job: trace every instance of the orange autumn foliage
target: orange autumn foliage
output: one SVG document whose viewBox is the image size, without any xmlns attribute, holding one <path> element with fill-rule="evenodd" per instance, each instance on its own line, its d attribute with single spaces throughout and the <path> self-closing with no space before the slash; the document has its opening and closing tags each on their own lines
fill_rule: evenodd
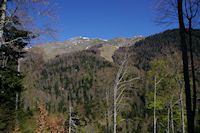
<svg viewBox="0 0 200 133">
<path fill-rule="evenodd" d="M 44 108 L 44 106 L 39 102 L 36 104 L 38 105 L 39 113 L 40 113 L 36 123 L 37 124 L 37 128 L 36 133 L 68 133 L 65 131 L 64 122 L 65 124 L 65 119 L 62 117 L 52 120 L 49 118 L 48 113 Z"/>
</svg>

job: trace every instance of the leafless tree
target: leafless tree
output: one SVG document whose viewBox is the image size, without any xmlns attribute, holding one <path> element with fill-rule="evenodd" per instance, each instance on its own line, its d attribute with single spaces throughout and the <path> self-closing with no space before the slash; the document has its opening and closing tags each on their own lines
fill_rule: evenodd
<svg viewBox="0 0 200 133">
<path fill-rule="evenodd" d="M 9 1 L 7 0 L 3 0 L 1 1 L 0 16 L 1 20 L 0 21 L 0 46 L 3 45 L 9 44 L 19 40 L 28 39 L 24 37 L 19 37 L 9 41 L 10 42 L 5 42 L 3 34 L 4 34 L 4 28 L 5 26 L 14 22 L 16 17 L 17 17 L 20 24 L 20 25 L 17 26 L 18 29 L 27 30 L 32 32 L 35 37 L 36 34 L 36 36 L 44 34 L 49 35 L 53 37 L 56 30 L 51 28 L 53 23 L 54 25 L 56 21 L 55 17 L 56 17 L 55 13 L 56 7 L 56 3 L 48 0 L 13 0 Z M 40 24 L 38 25 L 38 20 L 46 20 L 44 19 L 48 20 L 46 21 L 39 22 Z M 7 3 L 9 2 L 10 4 Z"/>
<path fill-rule="evenodd" d="M 114 118 L 113 133 L 116 133 L 117 125 L 117 115 L 120 107 L 120 103 L 121 103 L 124 97 L 124 92 L 127 88 L 127 83 L 129 83 L 137 79 L 139 79 L 139 77 L 133 78 L 129 80 L 126 80 L 125 77 L 126 76 L 128 67 L 127 68 L 128 61 L 128 57 L 125 57 L 123 61 L 122 60 L 120 66 L 116 75 L 115 81 L 113 89 L 113 108 Z"/>
<path fill-rule="evenodd" d="M 191 29 L 191 20 L 195 18 L 198 13 L 199 4 L 199 0 L 159 0 L 159 3 L 157 4 L 158 10 L 157 10 L 159 14 L 157 20 L 161 22 L 162 23 L 169 24 L 175 20 L 177 21 L 178 19 L 179 29 L 180 40 L 182 55 L 183 69 L 185 85 L 186 103 L 188 132 L 193 133 L 194 131 L 194 121 L 196 105 L 196 91 L 195 78 L 195 74 L 194 69 L 192 70 L 193 80 L 193 108 L 192 105 L 191 93 L 190 80 L 189 74 L 188 57 L 188 50 L 186 40 L 186 36 L 185 21 L 184 16 L 189 22 L 189 31 L 190 41 L 189 39 L 190 44 L 191 64 L 193 66 L 194 66 L 193 57 L 192 44 Z"/>
<path fill-rule="evenodd" d="M 76 132 L 77 127 L 78 128 L 74 119 L 78 120 L 78 117 L 72 115 L 73 107 L 70 99 L 69 102 L 69 128 L 68 132 L 71 133 L 72 132 Z"/>
<path fill-rule="evenodd" d="M 75 132 L 75 131 L 77 128 L 77 126 L 74 120 L 72 119 L 77 119 L 79 118 L 72 115 L 73 110 L 72 97 L 71 90 L 70 89 L 68 90 L 63 89 L 65 88 L 60 88 L 60 91 L 63 92 L 63 98 L 64 98 L 68 97 L 67 102 L 68 100 L 68 107 L 69 111 L 68 112 L 69 122 L 69 126 L 68 131 L 69 133 L 74 132 Z"/>
</svg>

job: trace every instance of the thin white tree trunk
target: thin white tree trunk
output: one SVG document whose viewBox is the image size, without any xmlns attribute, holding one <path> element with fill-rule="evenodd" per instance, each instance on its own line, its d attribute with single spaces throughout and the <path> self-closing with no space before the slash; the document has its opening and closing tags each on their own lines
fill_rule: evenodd
<svg viewBox="0 0 200 133">
<path fill-rule="evenodd" d="M 6 10 L 7 0 L 3 0 L 0 11 L 1 12 L 0 21 L 0 48 L 4 41 L 3 36 L 4 31 L 3 33 L 3 28 L 5 23 L 6 15 Z"/>
<path fill-rule="evenodd" d="M 156 120 L 157 122 L 156 117 L 156 85 L 157 85 L 156 81 L 156 77 L 155 75 L 154 88 L 154 133 L 156 133 Z"/>
<path fill-rule="evenodd" d="M 124 80 L 124 77 L 127 73 L 127 61 L 128 61 L 126 57 L 122 62 L 116 76 L 115 82 L 113 90 L 113 110 L 114 116 L 113 116 L 114 121 L 113 128 L 113 133 L 116 133 L 117 127 L 117 114 L 119 107 L 120 109 L 119 105 L 123 99 L 124 96 L 123 93 L 125 90 L 126 89 L 125 84 L 133 81 L 137 79 L 139 79 L 139 77 L 128 80 Z"/>
<path fill-rule="evenodd" d="M 122 72 L 124 68 L 124 66 L 127 60 L 123 60 L 125 61 L 122 61 L 122 63 L 117 73 L 114 86 L 113 93 L 113 110 L 114 116 L 113 133 L 116 133 L 117 123 L 116 119 L 117 117 L 117 103 L 118 101 L 117 96 L 118 86 L 121 81 L 122 80 L 124 75 L 125 75 L 125 71 L 123 74 L 122 73 Z M 121 76 L 120 78 L 121 75 L 122 74 L 122 78 Z"/>
<path fill-rule="evenodd" d="M 173 114 L 173 104 L 172 103 L 173 97 L 170 102 L 170 106 L 171 118 L 171 123 L 172 133 L 174 133 L 174 127 Z"/>
<path fill-rule="evenodd" d="M 182 97 L 183 93 L 183 88 L 181 88 L 180 96 L 180 100 L 181 112 L 182 128 L 182 133 L 185 133 L 185 128 L 184 115 L 184 110 L 183 99 L 183 95 Z"/>
<path fill-rule="evenodd" d="M 185 83 L 181 82 L 181 78 L 180 75 L 178 76 L 178 80 L 176 77 L 177 83 L 181 84 L 180 85 L 180 94 L 179 92 L 180 102 L 181 114 L 182 128 L 182 133 L 185 133 L 185 128 L 184 115 L 184 111 L 183 98 L 183 94 L 184 84 Z M 177 71 L 177 74 L 180 74 L 178 72 Z"/>
<path fill-rule="evenodd" d="M 16 121 L 18 121 L 18 113 L 17 115 L 18 107 L 19 98 L 19 94 L 20 93 L 16 92 L 16 104 L 15 102 L 16 106 L 15 104 L 16 116 Z M 19 57 L 18 61 L 18 65 L 17 70 L 19 73 L 20 71 L 21 62 L 20 61 L 21 59 Z"/>
<path fill-rule="evenodd" d="M 118 85 L 123 82 L 120 81 L 122 81 L 125 74 L 126 74 L 126 70 L 125 66 L 127 62 L 127 59 L 124 60 L 123 60 L 117 73 L 114 86 L 113 93 L 114 94 L 113 97 L 113 110 L 114 116 L 113 133 L 116 133 L 117 123 L 116 118 L 117 120 L 117 103 L 118 105 L 120 101 L 119 100 L 120 97 L 123 92 L 122 90 L 121 92 L 117 97 L 118 89 L 120 89 L 120 87 Z M 123 71 L 124 69 L 124 73 Z"/>
<path fill-rule="evenodd" d="M 114 102 L 114 111 L 113 109 L 114 113 L 114 128 L 113 133 L 116 133 L 116 129 L 117 123 L 116 124 L 117 111 L 117 98 L 116 97 L 117 93 L 116 95 L 117 91 L 117 85 L 114 89 L 114 100 L 113 98 Z"/>
<path fill-rule="evenodd" d="M 69 133 L 71 133 L 72 121 L 72 117 L 71 113 L 72 109 L 71 103 L 71 99 L 69 99 Z"/>
<path fill-rule="evenodd" d="M 167 133 L 170 133 L 170 108 L 168 108 L 168 120 L 167 129 Z"/>
<path fill-rule="evenodd" d="M 17 108 L 15 108 L 17 112 L 18 108 L 18 98 L 19 96 L 17 91 L 16 94 L 16 106 L 15 107 Z"/>
</svg>

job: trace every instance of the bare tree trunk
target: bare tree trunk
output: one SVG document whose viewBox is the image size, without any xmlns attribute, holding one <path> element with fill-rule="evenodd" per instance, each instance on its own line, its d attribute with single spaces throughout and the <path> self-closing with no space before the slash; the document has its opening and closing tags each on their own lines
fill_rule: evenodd
<svg viewBox="0 0 200 133">
<path fill-rule="evenodd" d="M 181 117 L 182 125 L 182 133 L 185 133 L 185 127 L 184 114 L 184 109 L 183 98 L 183 94 L 184 84 L 181 80 L 181 75 L 180 77 L 179 72 L 177 72 L 178 78 L 178 80 L 176 77 L 177 83 L 181 84 L 180 85 L 180 91 L 179 95 L 180 101 Z"/>
<path fill-rule="evenodd" d="M 173 96 L 170 102 L 170 109 L 171 119 L 171 123 L 172 133 L 174 133 L 174 126 L 173 113 L 173 102 L 172 104 Z"/>
<path fill-rule="evenodd" d="M 118 86 L 123 78 L 124 74 L 126 73 L 121 74 L 123 73 L 122 72 L 124 68 L 124 66 L 127 61 L 128 60 L 124 60 L 123 62 L 122 60 L 122 63 L 117 73 L 114 86 L 113 93 L 113 107 L 114 119 L 113 117 L 114 121 L 114 123 L 113 127 L 114 125 L 113 129 L 113 133 L 116 133 L 117 124 L 116 120 L 117 116 L 117 104 L 119 95 L 117 98 L 117 96 Z M 122 78 L 121 76 L 120 78 L 121 75 L 122 74 Z"/>
<path fill-rule="evenodd" d="M 157 123 L 156 114 L 156 85 L 157 85 L 156 81 L 156 77 L 155 75 L 154 88 L 154 133 L 156 133 L 156 121 Z"/>
<path fill-rule="evenodd" d="M 114 103 L 114 111 L 113 109 L 114 113 L 114 128 L 113 133 L 116 133 L 116 129 L 117 123 L 116 124 L 117 111 L 117 98 L 116 97 L 117 93 L 116 95 L 117 91 L 117 87 L 118 86 L 114 87 L 114 98 L 113 96 Z"/>
<path fill-rule="evenodd" d="M 194 133 L 194 121 L 191 108 L 191 96 L 190 83 L 189 76 L 188 61 L 187 46 L 185 38 L 185 28 L 183 16 L 183 9 L 182 4 L 183 6 L 183 1 L 181 0 L 177 0 L 178 6 L 178 14 L 179 28 L 179 32 L 181 39 L 182 56 L 183 66 L 184 77 L 185 85 L 186 102 L 187 118 L 187 123 L 188 133 Z"/>
<path fill-rule="evenodd" d="M 14 104 L 16 104 L 15 108 L 16 112 L 16 121 L 18 118 L 17 112 L 18 110 L 18 101 L 19 97 L 18 99 L 19 95 L 17 91 L 16 94 L 16 103 Z"/>
<path fill-rule="evenodd" d="M 123 94 L 123 89 L 120 93 L 120 95 L 119 93 L 117 97 L 118 90 L 123 86 L 120 86 L 119 88 L 119 84 L 123 82 L 120 81 L 122 81 L 125 74 L 126 74 L 126 70 L 124 70 L 127 62 L 127 59 L 124 59 L 121 64 L 116 76 L 114 87 L 113 92 L 113 109 L 114 117 L 113 115 L 114 122 L 113 133 L 116 133 L 117 127 L 117 120 L 116 122 L 117 116 L 117 103 L 118 105 L 121 101 L 123 97 L 120 96 Z"/>
<path fill-rule="evenodd" d="M 71 97 L 69 95 L 69 133 L 71 133 L 72 125 L 72 115 L 71 114 L 72 110 L 71 101 Z"/>
<path fill-rule="evenodd" d="M 71 120 L 72 122 L 71 118 L 72 120 L 71 113 L 71 105 L 69 108 L 69 133 L 71 133 Z"/>
<path fill-rule="evenodd" d="M 2 45 L 4 41 L 3 34 L 4 33 L 3 29 L 5 22 L 6 16 L 6 12 L 7 0 L 3 0 L 3 3 L 2 1 L 0 12 L 1 12 L 0 21 L 0 48 L 1 46 Z"/>
<path fill-rule="evenodd" d="M 18 113 L 17 113 L 19 106 L 18 108 L 19 102 L 19 94 L 20 93 L 16 92 L 16 102 L 15 100 L 16 104 L 15 102 L 16 106 L 15 104 L 16 116 L 16 121 L 18 121 Z M 18 61 L 17 71 L 20 72 L 21 60 L 21 58 L 19 58 Z"/>
<path fill-rule="evenodd" d="M 185 133 L 185 127 L 184 116 L 184 112 L 183 99 L 183 95 L 182 97 L 183 93 L 183 88 L 181 88 L 180 95 L 180 101 L 181 113 L 182 127 L 182 133 Z"/>
<path fill-rule="evenodd" d="M 116 122 L 117 116 L 117 110 L 119 109 L 119 105 L 121 102 L 124 96 L 123 93 L 125 90 L 126 89 L 125 84 L 128 83 L 129 83 L 137 79 L 139 79 L 139 77 L 134 78 L 129 80 L 125 80 L 124 77 L 127 73 L 127 61 L 128 61 L 126 57 L 125 58 L 121 63 L 120 67 L 117 73 L 115 80 L 115 82 L 113 90 L 113 104 L 114 122 L 113 133 L 116 133 L 117 127 L 117 120 Z"/>
<path fill-rule="evenodd" d="M 167 128 L 167 133 L 170 133 L 170 119 L 169 121 L 170 117 L 170 108 L 168 108 L 168 119 L 167 117 L 168 121 Z"/>
</svg>

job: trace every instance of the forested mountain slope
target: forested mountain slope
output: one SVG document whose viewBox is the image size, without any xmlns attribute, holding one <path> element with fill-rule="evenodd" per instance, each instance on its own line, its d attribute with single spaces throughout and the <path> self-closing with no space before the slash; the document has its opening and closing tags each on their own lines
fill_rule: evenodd
<svg viewBox="0 0 200 133">
<path fill-rule="evenodd" d="M 132 55 L 132 56 L 134 59 L 134 61 L 138 67 L 139 67 L 146 70 L 148 69 L 148 65 L 150 61 L 154 58 L 158 58 L 160 57 L 169 55 L 174 53 L 175 52 L 180 50 L 180 42 L 179 31 L 176 29 L 172 29 L 174 30 L 168 30 L 161 33 L 149 36 L 142 40 L 137 42 L 133 45 L 129 47 L 120 47 L 119 50 L 117 50 L 115 54 L 115 58 L 117 59 L 118 55 L 126 53 Z M 193 37 L 193 42 L 194 52 L 195 56 L 200 56 L 200 38 L 198 37 Z M 199 35 L 200 34 L 200 30 L 195 30 L 194 33 L 195 34 Z"/>
<path fill-rule="evenodd" d="M 40 100 L 44 105 L 46 110 L 53 114 L 61 113 L 65 115 L 67 122 L 69 119 L 69 105 L 73 106 L 72 115 L 77 118 L 75 123 L 77 127 L 75 128 L 76 132 L 112 132 L 113 122 L 113 89 L 115 82 L 115 78 L 120 65 L 121 60 L 123 60 L 125 54 L 129 57 L 125 79 L 127 80 L 135 77 L 139 77 L 139 79 L 128 84 L 125 86 L 127 87 L 123 93 L 124 97 L 119 106 L 117 121 L 118 122 L 117 131 L 122 133 L 133 132 L 153 132 L 153 99 L 154 75 L 158 75 L 158 78 L 163 79 L 158 86 L 157 98 L 158 102 L 157 116 L 158 120 L 158 132 L 164 132 L 165 128 L 162 126 L 167 124 L 167 112 L 170 105 L 170 101 L 175 102 L 179 99 L 180 85 L 175 80 L 178 76 L 181 82 L 183 80 L 180 75 L 182 71 L 182 64 L 179 51 L 179 39 L 177 30 L 170 30 L 162 33 L 150 36 L 129 46 L 119 48 L 113 57 L 113 62 L 107 61 L 106 57 L 102 57 L 101 53 L 102 48 L 106 44 L 96 45 L 86 50 L 59 55 L 49 60 L 44 60 L 45 53 L 39 48 L 35 48 L 27 54 L 27 58 L 23 60 L 22 70 L 24 70 L 25 77 L 24 82 L 25 90 L 23 95 L 24 103 L 24 110 L 34 112 L 36 111 L 36 101 Z M 180 108 L 179 103 L 174 106 L 174 119 L 176 132 L 181 132 Z M 196 59 L 199 59 L 200 39 L 194 37 L 194 43 Z M 199 80 L 199 60 L 195 60 L 197 71 L 197 76 Z M 66 122 L 66 128 L 70 124 Z M 171 87 L 168 85 L 172 82 Z M 169 75 L 165 77 L 162 75 Z"/>
</svg>

